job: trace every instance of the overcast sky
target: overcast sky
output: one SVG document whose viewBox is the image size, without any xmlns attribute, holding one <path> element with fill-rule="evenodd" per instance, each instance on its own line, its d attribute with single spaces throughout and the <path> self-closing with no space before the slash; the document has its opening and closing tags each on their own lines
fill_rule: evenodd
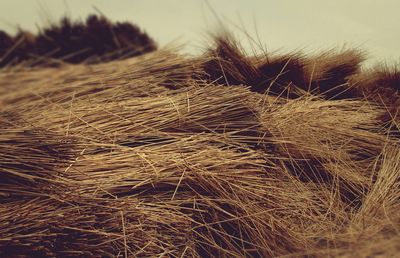
<svg viewBox="0 0 400 258">
<path fill-rule="evenodd" d="M 114 21 L 130 21 L 137 24 L 146 31 L 162 46 L 176 39 L 188 44 L 184 51 L 195 53 L 206 41 L 208 32 L 216 30 L 219 19 L 232 30 L 242 40 L 244 45 L 248 45 L 243 29 L 251 36 L 260 39 L 269 50 L 291 51 L 296 50 L 315 51 L 340 46 L 360 47 L 366 49 L 374 61 L 387 60 L 391 62 L 400 62 L 400 0 L 270 0 L 140 0 L 0 0 L 0 28 L 11 32 L 15 32 L 17 24 L 23 28 L 35 31 L 38 26 L 42 26 L 48 19 L 56 21 L 63 15 L 67 15 L 75 19 L 84 19 L 88 13 L 97 13 L 96 8 Z"/>
</svg>

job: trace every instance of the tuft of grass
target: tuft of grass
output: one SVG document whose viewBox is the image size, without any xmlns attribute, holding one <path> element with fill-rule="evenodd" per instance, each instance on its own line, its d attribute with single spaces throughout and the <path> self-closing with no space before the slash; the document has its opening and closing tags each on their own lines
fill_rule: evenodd
<svg viewBox="0 0 400 258">
<path fill-rule="evenodd" d="M 84 23 L 80 21 L 73 22 L 67 17 L 62 18 L 59 24 L 53 24 L 47 28 L 44 28 L 36 35 L 24 30 L 20 30 L 15 36 L 11 36 L 0 30 L 0 67 L 12 66 L 23 63 L 28 66 L 56 66 L 62 63 L 99 63 L 141 55 L 156 50 L 157 46 L 153 39 L 151 38 L 137 26 L 128 22 L 119 22 L 113 23 L 104 16 L 89 15 Z"/>
</svg>

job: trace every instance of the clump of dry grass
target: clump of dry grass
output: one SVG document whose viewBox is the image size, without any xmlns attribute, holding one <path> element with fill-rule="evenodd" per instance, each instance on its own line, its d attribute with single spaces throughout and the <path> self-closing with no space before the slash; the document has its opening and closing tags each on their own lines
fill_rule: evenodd
<svg viewBox="0 0 400 258">
<path fill-rule="evenodd" d="M 294 87 L 300 87 L 305 85 L 304 64 L 301 56 L 297 54 L 275 57 L 264 56 L 248 57 L 238 42 L 234 40 L 227 34 L 215 37 L 215 46 L 207 51 L 206 55 L 212 57 L 203 64 L 204 70 L 207 74 L 206 79 L 219 84 L 230 85 L 246 85 L 250 86 L 251 90 L 260 93 L 269 93 L 279 95 L 284 93 L 289 94 L 290 92 L 288 88 L 292 83 Z"/>
<path fill-rule="evenodd" d="M 0 30 L 0 67 L 7 67 L 21 64 L 31 66 L 40 66 L 44 67 L 53 66 L 57 66 L 63 63 L 99 63 L 132 57 L 153 51 L 157 49 L 155 42 L 144 32 L 137 26 L 128 22 L 119 22 L 113 23 L 103 16 L 89 15 L 85 22 L 78 21 L 73 22 L 67 17 L 62 18 L 60 22 L 44 28 L 36 35 L 27 31 L 20 29 L 18 33 L 14 36 L 9 35 L 5 32 Z"/>
<path fill-rule="evenodd" d="M 378 117 L 384 124 L 385 122 L 387 128 L 392 131 L 399 131 L 399 126 L 400 86 L 400 72 L 397 66 L 393 65 L 381 64 L 371 69 L 366 72 L 353 77 L 352 80 L 353 87 L 364 97 L 369 100 L 385 107 L 386 112 Z"/>
<path fill-rule="evenodd" d="M 62 256 L 147 257 L 151 256 L 198 257 L 352 256 L 391 255 L 399 251 L 399 217 L 396 212 L 399 207 L 399 144 L 395 134 L 390 134 L 380 118 L 388 109 L 377 100 L 363 95 L 373 84 L 369 74 L 359 70 L 361 55 L 357 52 L 327 52 L 316 57 L 296 53 L 282 56 L 266 56 L 248 57 L 242 53 L 239 46 L 227 36 L 217 38 L 216 49 L 207 51 L 203 57 L 191 58 L 177 54 L 174 49 L 161 50 L 141 57 L 106 64 L 65 66 L 55 69 L 32 69 L 20 67 L 5 70 L 0 75 L 1 132 L 0 137 L 0 256 Z"/>
<path fill-rule="evenodd" d="M 346 99 L 357 98 L 360 96 L 351 85 L 350 79 L 361 72 L 361 63 L 366 60 L 364 52 L 358 49 L 344 49 L 338 50 L 329 50 L 310 57 L 306 64 L 307 80 L 309 83 L 309 90 L 314 94 L 320 95 L 328 99 Z"/>
<path fill-rule="evenodd" d="M 290 53 L 283 55 L 277 55 L 266 53 L 255 56 L 247 56 L 240 43 L 236 41 L 228 34 L 221 34 L 214 37 L 215 44 L 207 51 L 206 55 L 211 56 L 211 59 L 204 63 L 204 69 L 207 73 L 207 79 L 218 84 L 231 85 L 249 85 L 252 91 L 294 98 L 304 95 L 306 93 L 311 93 L 327 99 L 342 99 L 355 98 L 359 96 L 349 82 L 352 77 L 360 72 L 361 64 L 365 59 L 364 53 L 357 49 L 343 49 L 339 51 L 333 50 L 327 51 L 314 55 L 306 56 L 301 53 Z"/>
</svg>

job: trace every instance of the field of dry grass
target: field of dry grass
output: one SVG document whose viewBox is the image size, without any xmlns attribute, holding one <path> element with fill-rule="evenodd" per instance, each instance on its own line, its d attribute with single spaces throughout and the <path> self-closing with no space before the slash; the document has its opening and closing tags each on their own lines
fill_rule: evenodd
<svg viewBox="0 0 400 258">
<path fill-rule="evenodd" d="M 173 47 L 159 50 L 139 57 L 100 64 L 63 64 L 56 68 L 16 66 L 2 68 L 0 74 L 0 257 L 297 257 L 395 257 L 400 251 L 400 147 L 399 139 L 400 73 L 395 67 L 382 66 L 368 70 L 360 68 L 365 56 L 358 49 L 332 50 L 316 54 L 292 53 L 285 55 L 246 55 L 235 40 L 226 35 L 216 37 L 215 42 L 202 56 L 192 57 L 181 54 Z"/>
</svg>

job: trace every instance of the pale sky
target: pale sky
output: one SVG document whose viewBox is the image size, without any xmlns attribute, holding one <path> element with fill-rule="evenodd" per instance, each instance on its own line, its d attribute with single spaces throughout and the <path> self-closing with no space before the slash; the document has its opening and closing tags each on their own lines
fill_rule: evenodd
<svg viewBox="0 0 400 258">
<path fill-rule="evenodd" d="M 241 30 L 245 30 L 249 35 L 260 40 L 268 50 L 285 52 L 300 50 L 311 52 L 345 45 L 351 47 L 360 47 L 367 50 L 373 61 L 379 61 L 400 62 L 400 0 L 255 0 L 140 0 L 0 0 L 0 28 L 11 32 L 15 31 L 16 25 L 34 31 L 48 19 L 56 21 L 62 16 L 66 14 L 74 19 L 83 19 L 90 13 L 97 13 L 96 8 L 113 21 L 131 21 L 146 31 L 162 46 L 174 40 L 187 44 L 184 51 L 192 53 L 197 53 L 207 40 L 207 32 L 214 32 L 218 27 L 218 19 L 232 30 L 243 41 L 243 45 L 248 46 L 245 34 Z"/>
</svg>

